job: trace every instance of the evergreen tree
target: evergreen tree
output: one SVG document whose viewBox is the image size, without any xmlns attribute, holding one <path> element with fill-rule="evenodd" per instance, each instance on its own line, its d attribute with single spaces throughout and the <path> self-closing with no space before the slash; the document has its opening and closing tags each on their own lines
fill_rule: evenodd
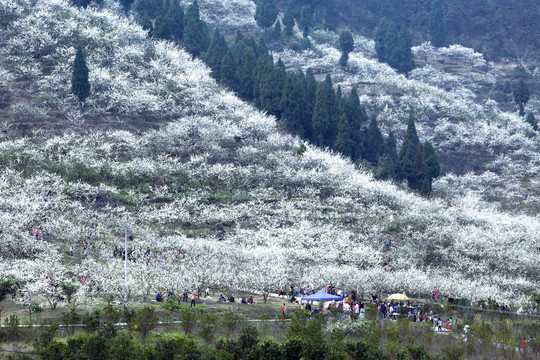
<svg viewBox="0 0 540 360">
<path fill-rule="evenodd" d="M 399 164 L 404 178 L 407 180 L 409 187 L 415 190 L 420 190 L 424 179 L 424 169 L 422 147 L 418 138 L 414 121 L 411 117 L 408 123 L 408 127 L 399 154 Z"/>
<path fill-rule="evenodd" d="M 527 86 L 523 80 L 524 79 L 520 79 L 513 89 L 513 94 L 514 100 L 519 106 L 519 115 L 521 116 L 525 115 L 524 109 L 524 105 L 528 102 L 530 94 Z"/>
<path fill-rule="evenodd" d="M 170 19 L 171 33 L 173 40 L 178 41 L 183 40 L 184 24 L 184 12 L 178 0 L 172 0 L 171 4 L 168 11 L 167 16 Z"/>
<path fill-rule="evenodd" d="M 396 68 L 396 65 L 399 64 L 399 52 L 397 51 L 398 45 L 398 34 L 397 29 L 394 23 L 390 21 L 384 35 L 384 54 L 385 62 L 393 68 Z"/>
<path fill-rule="evenodd" d="M 312 141 L 317 145 L 322 147 L 328 145 L 326 138 L 327 130 L 329 126 L 330 121 L 330 117 L 326 97 L 326 91 L 325 87 L 324 82 L 320 82 L 317 86 L 316 96 L 315 101 L 315 106 L 313 112 L 312 127 L 313 125 L 313 137 Z"/>
<path fill-rule="evenodd" d="M 538 128 L 538 124 L 536 119 L 535 118 L 534 114 L 532 112 L 527 115 L 526 122 L 530 124 L 532 127 L 535 132 Z"/>
<path fill-rule="evenodd" d="M 197 0 L 194 0 L 192 4 L 187 9 L 184 20 L 184 44 L 186 51 L 196 57 L 200 56 L 208 47 L 208 34 L 206 25 L 200 18 L 199 8 Z"/>
<path fill-rule="evenodd" d="M 430 33 L 430 38 L 432 45 L 439 47 L 447 46 L 447 32 L 442 3 L 440 0 L 434 0 L 433 6 L 431 14 L 429 23 Z"/>
<path fill-rule="evenodd" d="M 375 30 L 374 39 L 375 37 L 375 48 L 377 55 L 378 60 L 381 62 L 386 62 L 385 35 L 386 34 L 389 24 L 388 20 L 384 17 L 379 23 Z"/>
<path fill-rule="evenodd" d="M 279 106 L 280 108 L 281 117 L 287 130 L 292 133 L 303 137 L 303 129 L 301 119 L 296 116 L 295 112 L 297 105 L 296 103 L 298 99 L 296 98 L 295 89 L 296 77 L 293 75 L 288 75 L 283 91 L 281 101 Z"/>
<path fill-rule="evenodd" d="M 309 139 L 311 135 L 311 129 L 312 113 L 309 108 L 309 102 L 307 98 L 307 83 L 304 75 L 301 71 L 297 76 L 297 80 L 295 82 L 292 98 L 294 99 L 293 104 L 291 115 L 292 118 L 297 119 L 296 121 L 300 124 L 298 127 L 298 135 L 305 138 Z"/>
<path fill-rule="evenodd" d="M 74 6 L 81 7 L 85 8 L 89 6 L 92 2 L 98 5 L 101 5 L 103 2 L 103 0 L 71 0 L 70 3 Z"/>
<path fill-rule="evenodd" d="M 397 45 L 395 50 L 397 54 L 395 55 L 396 60 L 395 69 L 401 73 L 406 74 L 414 68 L 414 63 L 413 56 L 411 48 L 412 46 L 410 36 L 408 31 L 406 27 L 402 26 L 397 38 Z"/>
<path fill-rule="evenodd" d="M 281 37 L 281 21 L 278 19 L 275 24 L 274 32 L 273 37 L 274 39 L 279 40 Z"/>
<path fill-rule="evenodd" d="M 398 158 L 396 141 L 393 132 L 390 132 L 385 142 L 385 161 L 383 171 L 380 177 L 384 179 L 390 179 L 401 180 L 400 170 Z"/>
<path fill-rule="evenodd" d="M 158 16 L 162 15 L 164 11 L 163 10 L 163 0 L 138 0 L 135 4 L 135 11 L 140 14 L 147 12 L 150 18 L 154 19 Z"/>
<path fill-rule="evenodd" d="M 342 52 L 342 55 L 339 62 L 341 66 L 345 67 L 347 65 L 348 59 L 348 54 L 354 50 L 354 41 L 352 35 L 349 31 L 343 31 L 340 35 L 339 40 L 340 48 Z"/>
<path fill-rule="evenodd" d="M 80 102 L 84 102 L 90 93 L 91 86 L 89 82 L 89 71 L 86 62 L 85 55 L 80 47 L 78 47 L 73 64 L 73 69 L 71 83 L 71 89 L 73 94 L 78 98 Z"/>
<path fill-rule="evenodd" d="M 283 17 L 283 22 L 285 35 L 289 37 L 293 35 L 295 22 L 293 13 L 292 12 L 291 7 L 288 7 Z"/>
<path fill-rule="evenodd" d="M 305 75 L 306 83 L 306 94 L 308 101 L 309 107 L 309 111 L 312 115 L 314 110 L 316 98 L 316 93 L 318 85 L 316 80 L 314 76 L 313 70 L 312 68 L 308 68 L 306 72 L 306 77 Z"/>
<path fill-rule="evenodd" d="M 436 156 L 434 148 L 430 142 L 426 141 L 422 148 L 423 153 L 424 173 L 424 178 L 420 190 L 421 194 L 427 195 L 432 192 L 432 184 L 433 178 L 439 177 L 440 171 L 440 164 L 437 156 Z"/>
<path fill-rule="evenodd" d="M 262 108 L 270 114 L 274 115 L 279 118 L 280 116 L 280 104 L 285 83 L 286 75 L 285 67 L 281 59 L 278 59 L 273 70 L 269 72 L 261 84 L 260 94 L 261 104 Z"/>
<path fill-rule="evenodd" d="M 311 6 L 307 5 L 306 5 L 301 8 L 300 13 L 300 19 L 299 24 L 303 32 L 303 37 L 306 39 L 309 33 L 309 28 L 311 27 L 312 21 L 311 19 L 312 15 L 311 10 Z"/>
<path fill-rule="evenodd" d="M 211 76 L 216 79 L 220 81 L 221 75 L 220 70 L 222 61 L 224 56 L 227 52 L 227 45 L 223 37 L 220 33 L 218 28 L 216 27 L 213 37 L 208 49 L 205 60 L 206 64 L 211 68 Z M 223 41 L 225 45 L 225 51 L 223 51 L 223 45 Z"/>
<path fill-rule="evenodd" d="M 352 131 L 352 138 L 355 144 L 355 150 L 353 156 L 354 160 L 358 159 L 364 153 L 363 142 L 363 137 L 362 126 L 367 120 L 367 116 L 365 108 L 360 104 L 359 98 L 357 93 L 356 88 L 353 88 L 344 102 L 343 110 L 350 122 Z"/>
<path fill-rule="evenodd" d="M 352 129 L 350 125 L 349 121 L 346 115 L 342 114 L 339 120 L 338 125 L 338 131 L 334 145 L 335 149 L 344 155 L 348 157 L 352 157 L 354 150 L 354 146 L 355 144 L 352 138 Z"/>
<path fill-rule="evenodd" d="M 423 152 L 423 160 L 425 168 L 424 175 L 429 179 L 430 185 L 432 180 L 440 175 L 440 163 L 433 146 L 429 141 L 425 141 L 422 148 Z"/>
<path fill-rule="evenodd" d="M 220 82 L 234 91 L 234 90 L 238 88 L 238 80 L 236 74 L 236 68 L 235 61 L 233 55 L 233 51 L 229 50 L 227 54 L 224 57 L 220 69 Z"/>
<path fill-rule="evenodd" d="M 325 147 L 326 146 L 330 147 L 334 145 L 336 134 L 337 136 L 337 123 L 336 119 L 337 115 L 337 106 L 331 78 L 328 74 L 324 81 L 318 84 L 315 99 L 315 106 L 313 112 L 312 125 L 313 129 L 313 140 L 317 145 Z"/>
<path fill-rule="evenodd" d="M 384 139 L 378 127 L 377 121 L 375 116 L 372 116 L 370 122 L 365 138 L 364 153 L 363 157 L 373 165 L 377 164 L 379 159 L 384 153 L 385 148 Z"/>
<path fill-rule="evenodd" d="M 278 10 L 275 0 L 258 0 L 256 5 L 255 18 L 258 25 L 264 29 L 266 29 L 272 26 L 276 20 L 279 11 Z"/>
<path fill-rule="evenodd" d="M 158 16 L 155 20 L 154 26 L 153 35 L 157 38 L 165 40 L 171 40 L 171 23 L 169 18 L 165 16 Z"/>
<path fill-rule="evenodd" d="M 149 35 L 152 36 L 153 34 L 153 24 L 152 20 L 146 11 L 144 13 L 140 19 L 139 21 L 139 25 L 145 30 L 148 31 Z"/>
<path fill-rule="evenodd" d="M 124 11 L 126 11 L 127 12 L 130 8 L 134 1 L 135 0 L 119 0 L 120 4 L 123 6 Z"/>
<path fill-rule="evenodd" d="M 240 79 L 240 85 L 239 92 L 242 97 L 247 100 L 253 100 L 253 92 L 255 84 L 256 57 L 254 50 L 250 47 L 246 46 L 244 54 L 243 67 Z"/>
</svg>

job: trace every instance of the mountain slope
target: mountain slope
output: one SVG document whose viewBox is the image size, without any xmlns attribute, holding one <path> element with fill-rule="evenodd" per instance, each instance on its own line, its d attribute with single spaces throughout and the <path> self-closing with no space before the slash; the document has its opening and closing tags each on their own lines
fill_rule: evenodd
<svg viewBox="0 0 540 360">
<path fill-rule="evenodd" d="M 40 274 L 46 273 L 58 280 L 76 280 L 80 274 L 99 286 L 85 286 L 80 295 L 99 296 L 106 292 L 121 297 L 122 262 L 113 253 L 115 247 L 123 247 L 123 232 L 127 225 L 134 238 L 128 246 L 135 250 L 130 263 L 130 288 L 133 296 L 142 297 L 159 290 L 181 291 L 206 284 L 226 285 L 235 291 L 248 289 L 265 292 L 290 284 L 306 283 L 317 288 L 329 282 L 348 287 L 405 291 L 414 296 L 428 296 L 435 288 L 448 295 L 482 298 L 494 296 L 503 301 L 522 301 L 528 291 L 539 287 L 540 225 L 535 217 L 503 214 L 472 197 L 463 197 L 450 207 L 445 201 L 422 199 L 391 184 L 374 180 L 371 175 L 338 155 L 308 145 L 303 154 L 294 148 L 301 141 L 278 131 L 275 121 L 216 85 L 205 66 L 172 45 L 147 39 L 142 30 L 108 11 L 76 10 L 62 1 L 0 1 L 0 11 L 11 19 L 3 28 L 3 89 L 10 89 L 11 99 L 6 112 L 26 110 L 27 121 L 61 121 L 71 124 L 63 134 L 4 140 L 0 145 L 0 206 L 1 211 L 0 274 L 16 274 L 38 300 L 48 296 L 48 285 Z M 70 66 L 79 43 L 84 43 L 91 75 L 92 94 L 84 107 L 69 93 Z M 89 241 L 89 256 L 79 264 L 61 260 L 72 243 L 80 253 L 82 240 Z M 159 128 L 133 131 L 108 129 L 117 126 L 128 128 L 132 121 L 148 124 L 159 122 Z M 50 50 L 39 62 L 29 56 L 37 45 Z M 27 229 L 42 225 L 42 240 L 36 240 Z M 382 244 L 391 237 L 392 249 L 388 253 Z M 395 271 L 384 271 L 383 264 L 390 262 Z M 45 115 L 40 118 L 28 111 L 38 109 Z"/>
</svg>

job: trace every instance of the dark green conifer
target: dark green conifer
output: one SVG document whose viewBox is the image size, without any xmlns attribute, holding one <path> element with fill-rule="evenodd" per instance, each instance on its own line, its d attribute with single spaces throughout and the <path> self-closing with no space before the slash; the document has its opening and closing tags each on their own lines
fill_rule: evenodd
<svg viewBox="0 0 540 360">
<path fill-rule="evenodd" d="M 519 115 L 521 116 L 525 115 L 524 106 L 528 101 L 530 96 L 530 93 L 528 88 L 523 79 L 520 79 L 516 84 L 513 90 L 513 94 L 514 100 L 519 106 Z"/>
<path fill-rule="evenodd" d="M 273 38 L 277 40 L 279 40 L 281 37 L 281 21 L 278 19 L 275 24 L 275 27 L 273 33 Z"/>
<path fill-rule="evenodd" d="M 168 10 L 167 17 L 170 19 L 171 33 L 173 40 L 178 41 L 183 40 L 184 24 L 184 11 L 180 5 L 179 0 L 172 0 L 171 4 Z"/>
<path fill-rule="evenodd" d="M 187 51 L 194 56 L 199 57 L 208 47 L 208 34 L 206 25 L 200 18 L 199 8 L 197 0 L 194 0 L 192 4 L 187 9 L 184 20 L 184 44 L 186 51 Z"/>
<path fill-rule="evenodd" d="M 349 31 L 343 31 L 340 35 L 339 40 L 340 48 L 342 52 L 342 55 L 339 62 L 342 67 L 346 67 L 348 60 L 348 54 L 354 50 L 354 41 L 352 35 Z"/>
<path fill-rule="evenodd" d="M 283 17 L 283 22 L 285 35 L 289 37 L 293 35 L 294 31 L 294 27 L 295 23 L 294 16 L 292 12 L 291 7 L 288 7 Z"/>
<path fill-rule="evenodd" d="M 375 30 L 375 35 L 374 33 L 375 41 L 375 48 L 377 55 L 378 60 L 381 62 L 387 62 L 386 58 L 385 35 L 388 28 L 389 23 L 387 19 L 383 18 L 379 23 Z"/>
<path fill-rule="evenodd" d="M 258 25 L 264 29 L 266 29 L 272 26 L 276 20 L 279 11 L 278 10 L 275 0 L 257 0 L 256 7 L 255 15 L 255 19 Z"/>
<path fill-rule="evenodd" d="M 337 136 L 337 106 L 331 78 L 328 74 L 324 81 L 318 84 L 317 88 L 313 113 L 312 125 L 313 127 L 313 140 L 317 145 L 325 147 L 330 147 L 334 145 L 336 134 Z"/>
<path fill-rule="evenodd" d="M 235 62 L 232 50 L 229 50 L 227 54 L 223 58 L 220 70 L 220 82 L 234 91 L 238 88 L 238 82 Z"/>
<path fill-rule="evenodd" d="M 73 94 L 78 98 L 80 102 L 84 102 L 90 93 L 91 86 L 89 82 L 89 71 L 86 62 L 85 55 L 80 47 L 78 47 L 73 64 L 73 69 L 71 83 L 71 89 Z"/>
<path fill-rule="evenodd" d="M 126 11 L 127 12 L 130 8 L 134 1 L 135 0 L 120 0 L 119 2 L 123 7 L 124 11 Z"/>
<path fill-rule="evenodd" d="M 165 16 L 158 16 L 155 20 L 154 26 L 153 35 L 157 38 L 165 40 L 171 40 L 171 23 L 169 18 Z"/>
<path fill-rule="evenodd" d="M 385 148 L 384 139 L 378 127 L 377 121 L 375 116 L 372 116 L 366 134 L 364 141 L 365 142 L 364 149 L 364 155 L 363 157 L 373 165 L 377 164 L 379 159 L 384 153 Z"/>
<path fill-rule="evenodd" d="M 270 114 L 280 117 L 280 104 L 286 79 L 286 74 L 285 67 L 281 59 L 278 59 L 272 71 L 270 71 L 261 84 L 260 94 L 261 104 L 262 108 Z"/>
<path fill-rule="evenodd" d="M 139 24 L 143 29 L 148 31 L 149 35 L 152 36 L 153 34 L 153 24 L 152 20 L 148 14 L 147 12 L 144 12 L 142 16 L 139 20 Z"/>
<path fill-rule="evenodd" d="M 346 115 L 342 114 L 340 117 L 338 124 L 338 131 L 335 142 L 334 147 L 339 152 L 348 157 L 352 157 L 354 150 L 355 143 L 352 138 L 352 129 L 350 125 L 349 121 Z"/>
<path fill-rule="evenodd" d="M 140 14 L 147 12 L 150 18 L 154 19 L 158 16 L 163 15 L 164 11 L 163 10 L 163 0 L 138 0 L 135 4 L 135 11 Z"/>
<path fill-rule="evenodd" d="M 440 0 L 435 0 L 433 4 L 432 10 L 429 22 L 430 38 L 432 45 L 439 47 L 447 46 L 447 32 L 442 3 Z"/>
<path fill-rule="evenodd" d="M 440 163 L 433 146 L 429 141 L 425 141 L 422 148 L 423 152 L 423 161 L 425 169 L 424 173 L 430 184 L 430 189 L 432 180 L 440 175 Z"/>
<path fill-rule="evenodd" d="M 253 100 L 253 92 L 255 84 L 256 57 L 252 48 L 246 46 L 244 53 L 243 67 L 240 79 L 240 85 L 239 92 L 242 97 L 247 100 Z"/>
<path fill-rule="evenodd" d="M 409 32 L 405 26 L 403 26 L 398 34 L 396 48 L 396 63 L 394 67 L 397 71 L 403 74 L 406 74 L 414 68 L 414 63 L 412 51 L 411 49 L 412 45 Z"/>
<path fill-rule="evenodd" d="M 383 170 L 380 177 L 384 179 L 390 179 L 399 180 L 401 179 L 400 170 L 397 151 L 397 146 L 394 134 L 390 132 L 385 142 L 385 161 Z"/>
<path fill-rule="evenodd" d="M 407 180 L 409 187 L 415 190 L 420 190 L 424 179 L 424 169 L 422 147 L 418 138 L 415 126 L 414 120 L 410 117 L 407 129 L 399 154 L 399 164 L 404 178 Z"/>
<path fill-rule="evenodd" d="M 207 65 L 211 68 L 211 76 L 220 81 L 221 76 L 220 69 L 223 58 L 227 51 L 223 53 L 222 44 L 222 36 L 216 26 L 212 40 L 207 51 L 205 61 Z"/>
<path fill-rule="evenodd" d="M 311 6 L 307 5 L 303 5 L 300 11 L 300 17 L 299 24 L 303 32 L 303 37 L 306 39 L 309 33 L 309 28 L 311 27 L 312 23 L 312 19 Z"/>
<path fill-rule="evenodd" d="M 538 128 L 538 124 L 536 119 L 533 113 L 532 112 L 527 115 L 526 122 L 530 124 L 532 127 L 535 132 Z"/>
</svg>

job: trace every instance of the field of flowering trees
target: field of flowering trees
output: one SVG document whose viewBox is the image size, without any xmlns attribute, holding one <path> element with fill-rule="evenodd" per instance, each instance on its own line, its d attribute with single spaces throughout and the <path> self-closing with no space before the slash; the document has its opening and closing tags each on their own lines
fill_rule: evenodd
<svg viewBox="0 0 540 360">
<path fill-rule="evenodd" d="M 540 268 L 540 221 L 530 213 L 538 201 L 523 194 L 525 185 L 532 193 L 540 189 L 536 176 L 538 163 L 537 138 L 522 118 L 495 110 L 491 112 L 469 99 L 467 88 L 454 92 L 403 77 L 359 52 L 350 54 L 349 67 L 342 74 L 342 85 L 367 80 L 401 95 L 363 96 L 370 112 L 378 108 L 384 129 L 404 129 L 409 114 L 417 117 L 420 138 L 431 139 L 440 151 L 486 152 L 494 156 L 485 173 L 458 175 L 448 174 L 434 184 L 439 199 L 423 199 L 393 184 L 375 180 L 369 173 L 340 156 L 308 144 L 305 153 L 295 151 L 301 140 L 279 132 L 275 119 L 240 101 L 234 94 L 217 86 L 204 65 L 170 43 L 150 40 L 143 30 L 113 10 L 74 9 L 63 0 L 0 0 L 1 36 L 0 88 L 3 96 L 11 96 L 9 107 L 10 120 L 51 122 L 61 120 L 67 129 L 62 135 L 44 136 L 37 131 L 34 135 L 0 142 L 0 276 L 15 275 L 34 301 L 48 302 L 52 282 L 69 281 L 82 285 L 78 302 L 105 296 L 123 298 L 123 264 L 113 250 L 123 246 L 125 228 L 132 236 L 129 287 L 132 297 L 146 299 L 159 291 L 181 292 L 208 285 L 266 294 L 285 284 L 307 284 L 316 288 L 331 282 L 343 287 L 405 292 L 412 296 L 429 296 L 436 288 L 443 294 L 478 299 L 494 297 L 501 301 L 518 303 L 527 297 L 527 292 L 539 288 Z M 87 54 L 92 94 L 82 106 L 70 92 L 71 65 L 77 46 L 83 44 Z M 305 52 L 305 66 L 334 68 L 340 53 L 322 42 L 314 53 Z M 147 131 L 113 130 L 132 121 L 148 124 Z M 517 212 L 501 212 L 503 200 L 526 205 Z M 38 62 L 29 55 L 38 48 L 44 55 Z M 82 241 L 88 242 L 88 256 L 82 259 Z M 391 238 L 392 251 L 384 250 L 384 240 Z M 40 236 L 33 235 L 31 229 L 40 226 Z M 290 66 L 295 58 L 281 55 Z M 75 248 L 75 257 L 68 256 L 70 245 Z M 393 272 L 383 270 L 386 263 L 392 264 Z M 2 128 L 14 125 L 2 119 Z"/>
</svg>

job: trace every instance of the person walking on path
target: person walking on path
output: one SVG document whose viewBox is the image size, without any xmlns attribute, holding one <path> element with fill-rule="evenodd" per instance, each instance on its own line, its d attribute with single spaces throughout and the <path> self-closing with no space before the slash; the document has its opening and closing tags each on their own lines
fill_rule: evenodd
<svg viewBox="0 0 540 360">
<path fill-rule="evenodd" d="M 282 312 L 283 315 L 285 315 L 287 311 L 286 305 L 287 304 L 283 303 Z"/>
<path fill-rule="evenodd" d="M 195 295 L 194 293 L 191 293 L 190 298 L 191 296 L 191 300 L 190 307 L 194 307 L 196 306 Z"/>
</svg>

